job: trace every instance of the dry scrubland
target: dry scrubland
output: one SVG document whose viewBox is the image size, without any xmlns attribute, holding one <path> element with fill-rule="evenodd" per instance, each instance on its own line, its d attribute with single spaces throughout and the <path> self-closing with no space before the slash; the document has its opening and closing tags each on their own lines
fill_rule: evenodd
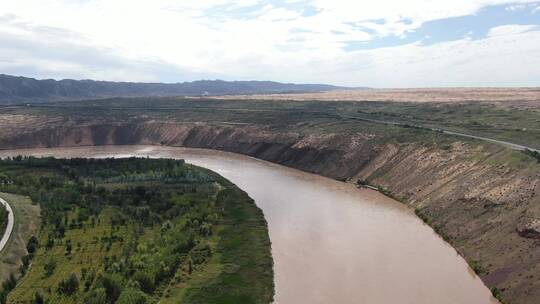
<svg viewBox="0 0 540 304">
<path fill-rule="evenodd" d="M 311 99 L 345 93 L 334 92 L 306 95 L 280 95 L 194 99 L 167 98 L 161 99 L 118 99 L 3 108 L 0 113 L 7 128 L 0 129 L 0 148 L 11 148 L 96 145 L 113 144 L 148 144 L 208 148 L 240 153 L 353 183 L 367 183 L 381 187 L 382 191 L 410 206 L 463 256 L 493 292 L 506 303 L 535 304 L 540 296 L 540 179 L 539 157 L 492 143 L 435 132 L 427 128 L 440 128 L 503 140 L 540 148 L 540 112 L 537 89 L 454 89 L 449 90 L 398 90 L 353 92 L 367 97 L 331 98 L 332 102 Z M 398 122 L 402 125 L 372 123 L 369 119 Z M 383 94 L 391 94 L 395 101 L 385 102 L 391 99 Z"/>
<path fill-rule="evenodd" d="M 464 103 L 472 101 L 499 104 L 503 106 L 532 107 L 540 107 L 540 88 L 438 88 L 436 89 L 372 89 L 350 90 L 340 90 L 316 93 L 282 94 L 246 95 L 218 96 L 216 99 L 227 99 L 234 100 L 245 99 L 268 100 L 293 100 L 302 101 L 311 100 L 334 101 L 390 101 L 395 102 L 434 103 L 443 102 Z"/>
</svg>

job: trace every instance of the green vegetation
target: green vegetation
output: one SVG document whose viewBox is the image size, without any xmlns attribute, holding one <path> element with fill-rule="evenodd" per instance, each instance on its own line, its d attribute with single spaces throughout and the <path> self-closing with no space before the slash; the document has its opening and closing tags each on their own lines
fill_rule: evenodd
<svg viewBox="0 0 540 304">
<path fill-rule="evenodd" d="M 445 242 L 451 243 L 452 239 L 450 235 L 446 232 L 443 226 L 439 224 L 435 224 L 434 222 L 430 220 L 430 216 L 425 208 L 415 208 L 414 210 L 416 215 L 426 224 L 430 226 Z M 476 271 L 476 270 L 473 264 L 469 263 L 472 269 Z M 479 273 L 477 272 L 477 274 L 481 274 Z"/>
<path fill-rule="evenodd" d="M 483 267 L 479 261 L 475 260 L 469 260 L 468 263 L 471 269 L 479 276 L 487 273 L 487 270 Z"/>
<path fill-rule="evenodd" d="M 540 152 L 527 149 L 524 152 L 525 154 L 534 158 L 540 163 Z"/>
<path fill-rule="evenodd" d="M 495 287 L 491 289 L 492 294 L 501 304 L 505 304 L 506 303 L 503 298 L 502 291 L 499 289 Z"/>
<path fill-rule="evenodd" d="M 20 269 L 12 273 L 3 287 L 3 293 L 10 292 L 0 303 L 18 303 L 271 303 L 273 295 L 273 275 L 269 241 L 265 221 L 261 212 L 247 195 L 225 179 L 208 170 L 186 164 L 182 161 L 159 159 L 80 159 L 62 160 L 51 158 L 17 158 L 0 161 L 0 170 L 8 182 L 0 184 L 0 191 L 27 196 L 41 205 L 41 227 L 37 237 L 29 238 L 26 245 L 27 255 L 23 257 Z"/>
</svg>

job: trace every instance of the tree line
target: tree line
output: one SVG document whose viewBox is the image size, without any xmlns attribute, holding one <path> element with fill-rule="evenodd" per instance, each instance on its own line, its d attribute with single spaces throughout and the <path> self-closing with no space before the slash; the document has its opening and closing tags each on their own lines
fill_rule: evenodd
<svg viewBox="0 0 540 304">
<path fill-rule="evenodd" d="M 0 303 L 5 303 L 10 296 L 20 296 L 34 303 L 53 303 L 61 299 L 77 303 L 103 304 L 108 303 L 154 303 L 163 293 L 167 285 L 189 279 L 194 269 L 207 262 L 214 252 L 209 240 L 222 218 L 222 210 L 216 206 L 215 199 L 218 188 L 214 186 L 216 180 L 208 172 L 187 164 L 180 160 L 138 158 L 120 159 L 63 159 L 26 157 L 18 156 L 0 161 L 0 191 L 28 196 L 41 205 L 41 224 L 39 236 L 28 241 L 27 252 L 19 273 L 11 275 L 2 287 Z M 97 246 L 100 259 L 80 268 L 71 264 L 78 254 L 82 255 Z M 52 278 L 58 278 L 56 285 L 34 290 L 32 295 L 17 292 L 17 288 L 25 288 L 24 283 L 31 278 L 37 280 L 33 285 L 40 286 Z M 83 233 L 96 233 L 90 242 L 74 237 Z M 73 269 L 66 274 L 56 272 L 59 267 Z M 28 277 L 17 286 L 17 279 Z M 30 276 L 28 272 L 36 272 L 40 275 Z"/>
</svg>

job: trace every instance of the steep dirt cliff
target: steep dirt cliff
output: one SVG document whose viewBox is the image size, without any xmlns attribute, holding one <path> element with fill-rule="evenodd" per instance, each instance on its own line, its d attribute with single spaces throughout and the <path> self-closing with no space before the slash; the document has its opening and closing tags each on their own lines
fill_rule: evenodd
<svg viewBox="0 0 540 304">
<path fill-rule="evenodd" d="M 104 124 L 75 127 L 57 127 L 6 135 L 0 139 L 2 149 L 64 146 L 148 144 L 216 149 L 244 154 L 337 179 L 353 182 L 362 181 L 385 188 L 385 192 L 416 209 L 418 215 L 428 223 L 463 255 L 488 286 L 502 292 L 502 298 L 511 303 L 536 303 L 540 296 L 540 174 L 540 164 L 525 154 L 492 145 L 464 142 L 457 138 L 451 144 L 443 146 L 391 142 L 367 132 L 347 133 L 309 133 L 276 131 L 271 128 L 251 125 L 231 126 L 196 123 L 187 124 L 175 123 L 146 122 L 129 124 Z"/>
</svg>

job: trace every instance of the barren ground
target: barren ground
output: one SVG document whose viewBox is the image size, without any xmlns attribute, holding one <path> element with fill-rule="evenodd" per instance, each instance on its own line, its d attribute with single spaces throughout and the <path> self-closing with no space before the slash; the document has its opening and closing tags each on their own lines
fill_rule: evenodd
<svg viewBox="0 0 540 304">
<path fill-rule="evenodd" d="M 480 102 L 494 103 L 503 106 L 526 107 L 540 107 L 540 88 L 435 88 L 433 89 L 379 89 L 357 90 L 341 90 L 317 93 L 285 94 L 247 95 L 237 95 L 213 97 L 220 99 L 231 99 L 235 100 L 242 99 L 281 100 L 298 100 L 302 101 L 309 100 L 338 101 L 383 101 L 406 102 L 450 102 L 455 103 L 475 101 Z"/>
</svg>

